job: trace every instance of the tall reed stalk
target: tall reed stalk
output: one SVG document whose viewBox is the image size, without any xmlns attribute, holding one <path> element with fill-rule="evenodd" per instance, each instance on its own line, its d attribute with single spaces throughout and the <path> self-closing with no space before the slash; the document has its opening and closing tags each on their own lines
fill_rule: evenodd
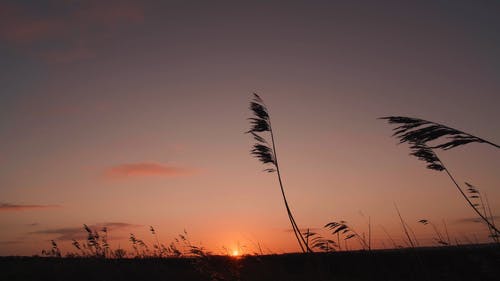
<svg viewBox="0 0 500 281">
<path fill-rule="evenodd" d="M 251 154 L 266 165 L 271 165 L 271 168 L 266 168 L 264 171 L 271 173 L 276 171 L 282 196 L 287 213 L 289 219 L 295 236 L 302 252 L 313 252 L 302 234 L 294 218 L 285 194 L 277 156 L 274 135 L 268 110 L 260 96 L 254 93 L 253 99 L 250 103 L 250 110 L 254 113 L 254 118 L 249 118 L 251 125 L 250 131 L 245 132 L 251 134 L 256 142 L 251 150 Z M 269 132 L 271 144 L 265 138 L 259 135 L 266 132 Z"/>
<path fill-rule="evenodd" d="M 406 222 L 404 220 L 396 204 L 394 202 L 394 206 L 398 215 L 401 224 L 404 232 L 408 240 L 411 247 L 411 248 L 415 248 L 415 243 L 417 242 L 414 243 L 409 233 L 408 226 Z"/>
</svg>

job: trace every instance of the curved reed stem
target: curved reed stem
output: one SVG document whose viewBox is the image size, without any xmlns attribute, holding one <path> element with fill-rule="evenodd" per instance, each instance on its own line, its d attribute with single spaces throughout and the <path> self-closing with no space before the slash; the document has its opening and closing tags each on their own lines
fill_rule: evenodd
<svg viewBox="0 0 500 281">
<path fill-rule="evenodd" d="M 495 234 L 500 234 L 500 232 L 496 227 L 496 226 L 489 221 L 477 208 L 470 200 L 459 185 L 455 179 L 451 174 L 444 164 L 440 159 L 439 161 L 444 169 L 444 170 L 452 181 L 462 196 L 466 201 L 470 207 L 474 210 L 487 225 L 489 227 L 497 233 Z"/>
<path fill-rule="evenodd" d="M 305 240 L 300 231 L 300 229 L 297 225 L 294 218 L 289 206 L 284 190 L 277 158 L 275 143 L 273 131 L 272 129 L 270 117 L 269 118 L 269 123 L 273 154 L 274 158 L 274 162 L 280 186 L 281 193 L 282 195 L 287 212 L 290 221 L 295 235 L 302 251 L 305 252 L 314 252 L 310 248 L 308 244 Z"/>
<path fill-rule="evenodd" d="M 275 166 L 264 170 L 268 172 L 277 172 L 281 192 L 287 213 L 289 219 L 295 236 L 303 253 L 312 251 L 304 238 L 294 218 L 290 208 L 285 194 L 282 180 L 277 158 L 275 142 L 269 113 L 262 99 L 258 95 L 254 93 L 254 99 L 250 104 L 250 108 L 253 112 L 255 117 L 249 119 L 251 123 L 251 129 L 246 133 L 250 133 L 257 142 L 253 147 L 251 154 L 261 161 L 264 165 L 269 164 Z M 269 142 L 259 134 L 264 132 L 269 132 L 271 139 L 271 147 L 269 147 Z"/>
</svg>

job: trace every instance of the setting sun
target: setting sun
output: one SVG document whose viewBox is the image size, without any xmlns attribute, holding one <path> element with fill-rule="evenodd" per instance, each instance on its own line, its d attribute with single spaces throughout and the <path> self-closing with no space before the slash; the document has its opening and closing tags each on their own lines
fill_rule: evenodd
<svg viewBox="0 0 500 281">
<path fill-rule="evenodd" d="M 233 250 L 232 252 L 232 256 L 235 257 L 240 255 L 240 254 L 238 250 Z"/>
</svg>

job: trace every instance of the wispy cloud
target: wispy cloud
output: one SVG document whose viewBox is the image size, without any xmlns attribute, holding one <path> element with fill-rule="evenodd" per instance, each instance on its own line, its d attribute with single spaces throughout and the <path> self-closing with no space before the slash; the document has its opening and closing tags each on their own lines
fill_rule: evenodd
<svg viewBox="0 0 500 281">
<path fill-rule="evenodd" d="M 125 29 L 131 24 L 141 23 L 144 19 L 144 8 L 141 2 L 124 0 L 112 0 L 106 1 L 90 0 L 79 3 L 72 1 L 52 1 L 54 6 L 46 5 L 44 9 L 35 9 L 32 5 L 18 1 L 4 1 L 0 3 L 0 39 L 7 42 L 26 53 L 53 63 L 63 63 L 86 59 L 95 56 L 96 42 L 120 29 Z"/>
<path fill-rule="evenodd" d="M 193 169 L 158 163 L 149 163 L 137 163 L 123 164 L 111 167 L 105 170 L 104 175 L 108 178 L 122 178 L 135 177 L 156 176 L 171 177 L 192 175 L 195 171 Z"/>
<path fill-rule="evenodd" d="M 21 204 L 1 203 L 0 204 L 0 212 L 5 211 L 23 211 L 37 209 L 44 209 L 55 208 L 62 207 L 59 205 L 41 205 Z"/>
<path fill-rule="evenodd" d="M 80 227 L 74 227 L 62 228 L 48 229 L 30 232 L 28 234 L 50 235 L 54 235 L 56 240 L 64 241 L 73 239 L 80 240 L 87 238 L 87 232 L 84 230 L 83 225 Z M 95 231 L 101 231 L 105 226 L 108 230 L 112 235 L 113 231 L 130 229 L 142 226 L 138 225 L 121 222 L 108 222 L 106 223 L 100 223 L 92 225 L 89 225 L 89 228 Z"/>
</svg>

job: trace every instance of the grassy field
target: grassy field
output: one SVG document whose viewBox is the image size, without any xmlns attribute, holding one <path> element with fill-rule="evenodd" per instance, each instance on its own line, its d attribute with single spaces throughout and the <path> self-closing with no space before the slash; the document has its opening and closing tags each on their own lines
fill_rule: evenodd
<svg viewBox="0 0 500 281">
<path fill-rule="evenodd" d="M 209 256 L 201 258 L 127 259 L 65 258 L 21 257 L 0 257 L 0 280 L 10 281 L 21 280 L 83 280 L 87 281 L 96 280 L 102 281 L 111 280 L 259 280 L 383 280 L 500 280 L 500 245 L 490 245 L 387 250 L 341 252 L 304 254 L 291 254 L 256 256 L 248 256 L 236 258 L 225 256 Z"/>
</svg>

